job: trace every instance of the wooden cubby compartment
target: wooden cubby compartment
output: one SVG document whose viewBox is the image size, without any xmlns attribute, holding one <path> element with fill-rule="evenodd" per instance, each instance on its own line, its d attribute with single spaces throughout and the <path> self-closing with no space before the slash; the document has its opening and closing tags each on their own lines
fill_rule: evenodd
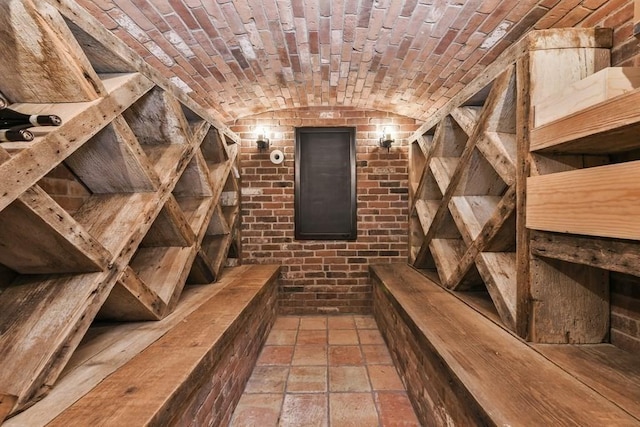
<svg viewBox="0 0 640 427">
<path fill-rule="evenodd" d="M 529 131 L 533 122 L 533 105 L 545 97 L 602 68 L 609 57 L 610 31 L 568 29 L 551 31 L 533 31 L 515 44 L 437 112 L 419 129 L 411 140 L 409 185 L 412 196 L 410 210 L 410 264 L 429 275 L 434 263 L 442 285 L 452 290 L 463 299 L 492 318 L 499 318 L 501 325 L 525 338 L 554 342 L 555 338 L 540 332 L 548 326 L 546 319 L 533 315 L 531 294 L 541 291 L 536 284 L 539 265 L 531 263 L 529 249 L 531 236 L 525 212 L 525 198 L 529 173 L 535 174 L 539 164 L 530 161 L 529 140 L 534 147 L 536 137 L 530 137 Z M 579 331 L 570 331 L 569 335 L 579 337 Z M 489 297 L 494 307 L 486 306 Z M 426 143 L 432 134 L 432 143 Z M 594 164 L 600 160 L 592 158 Z"/>
<path fill-rule="evenodd" d="M 238 177 L 228 178 L 238 156 L 237 137 L 151 67 L 73 1 L 51 3 L 26 0 L 0 2 L 0 75 L 0 92 L 7 96 L 13 109 L 30 114 L 58 114 L 64 122 L 59 127 L 33 127 L 34 141 L 0 143 L 0 314 L 0 351 L 5 369 L 0 370 L 0 421 L 42 399 L 54 385 L 95 318 L 121 321 L 162 319 L 174 309 L 200 252 L 213 259 L 205 285 L 217 279 L 231 243 L 217 250 L 212 247 L 211 236 L 239 242 Z M 39 40 L 40 52 L 30 51 L 34 39 Z M 239 255 L 239 245 L 234 246 L 234 255 Z"/>
</svg>

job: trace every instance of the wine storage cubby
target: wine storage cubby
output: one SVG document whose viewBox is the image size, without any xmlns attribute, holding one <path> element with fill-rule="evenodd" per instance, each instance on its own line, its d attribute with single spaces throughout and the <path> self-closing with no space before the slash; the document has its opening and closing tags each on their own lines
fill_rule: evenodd
<svg viewBox="0 0 640 427">
<path fill-rule="evenodd" d="M 608 301 L 599 290 L 606 285 L 606 278 L 598 272 L 533 257 L 530 250 L 531 230 L 527 226 L 527 179 L 549 164 L 531 156 L 529 152 L 534 115 L 534 105 L 567 86 L 609 65 L 610 30 L 601 29 L 564 29 L 531 32 L 510 48 L 421 127 L 412 139 L 410 151 L 410 256 L 409 263 L 430 277 L 438 276 L 441 285 L 520 336 L 538 342 L 592 343 L 604 341 L 603 329 L 608 327 L 604 314 L 608 309 Z M 593 310 L 599 320 L 591 325 L 587 310 Z"/>
<path fill-rule="evenodd" d="M 238 140 L 234 134 L 142 60 L 72 1 L 48 2 L 13 0 L 0 3 L 0 92 L 8 98 L 10 108 L 28 114 L 57 114 L 63 121 L 59 127 L 33 127 L 33 141 L 0 142 L 0 330 L 0 354 L 4 367 L 0 372 L 0 421 L 36 402 L 50 390 L 94 319 L 124 321 L 164 319 L 175 307 L 186 283 L 208 284 L 217 280 L 231 250 L 234 266 L 240 258 Z M 26 40 L 40 40 L 37 47 Z"/>
</svg>

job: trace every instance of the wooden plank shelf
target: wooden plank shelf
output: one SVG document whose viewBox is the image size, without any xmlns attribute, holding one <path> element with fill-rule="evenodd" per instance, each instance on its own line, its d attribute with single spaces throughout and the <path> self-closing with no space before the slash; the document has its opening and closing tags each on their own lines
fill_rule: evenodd
<svg viewBox="0 0 640 427">
<path fill-rule="evenodd" d="M 640 368 L 640 359 L 637 354 L 633 354 L 622 350 L 610 344 L 570 345 L 534 344 L 533 348 L 577 379 L 597 392 L 640 421 L 640 418 Z"/>
<path fill-rule="evenodd" d="M 427 234 L 429 229 L 432 224 L 440 204 L 438 201 L 422 200 L 422 199 L 417 201 L 415 207 L 418 218 L 424 234 Z"/>
<path fill-rule="evenodd" d="M 141 247 L 160 247 L 167 246 L 188 247 L 193 245 L 196 239 L 194 233 L 182 212 L 180 206 L 174 197 L 169 197 L 156 219 L 140 244 Z"/>
<path fill-rule="evenodd" d="M 452 178 L 460 161 L 460 159 L 456 157 L 435 157 L 430 164 L 431 172 L 442 194 L 446 193 Z"/>
<path fill-rule="evenodd" d="M 533 129 L 531 133 L 531 150 L 552 153 L 607 154 L 629 151 L 640 147 L 637 136 L 640 126 L 640 88 L 623 94 Z"/>
<path fill-rule="evenodd" d="M 407 383 L 408 391 L 417 408 L 424 410 L 422 422 L 435 419 L 437 424 L 477 425 L 637 425 L 638 356 L 618 358 L 618 354 L 602 351 L 601 356 L 584 346 L 549 347 L 568 352 L 589 353 L 590 364 L 577 360 L 567 363 L 559 356 L 532 346 L 510 333 L 407 265 L 387 264 L 370 267 L 374 283 L 374 314 L 402 376 L 414 380 Z M 630 386 L 629 394 L 625 393 L 625 384 Z M 418 381 L 422 373 L 425 382 Z M 625 378 L 627 365 L 630 375 Z M 633 412 L 626 409 L 634 404 Z"/>
<path fill-rule="evenodd" d="M 640 240 L 640 224 L 636 220 L 640 207 L 640 161 L 624 163 L 564 172 L 529 178 L 527 182 L 527 227 L 538 230 L 585 235 Z"/>
<path fill-rule="evenodd" d="M 484 226 L 493 215 L 502 197 L 498 196 L 454 196 L 449 203 L 449 209 L 456 224 L 466 244 L 468 245 L 478 238 Z"/>
<path fill-rule="evenodd" d="M 502 179 L 508 186 L 515 183 L 516 146 L 516 135 L 511 133 L 497 132 L 485 132 L 483 137 L 479 138 L 475 146 L 489 162 Z"/>
<path fill-rule="evenodd" d="M 35 139 L 30 143 L 28 149 L 18 152 L 0 166 L 0 183 L 5 189 L 0 196 L 0 209 L 3 209 L 20 194 L 35 184 L 46 174 L 90 139 L 109 123 L 122 113 L 129 103 L 134 101 L 151 88 L 152 84 L 148 79 L 137 73 L 119 77 L 109 92 L 109 96 L 88 103 L 82 111 L 74 116 L 73 120 L 66 121 L 59 127 L 52 129 L 43 136 Z"/>
<path fill-rule="evenodd" d="M 534 127 L 539 127 L 615 97 L 640 87 L 640 68 L 634 67 L 607 67 L 580 80 L 564 88 L 560 91 L 537 103 L 534 107 Z"/>
<path fill-rule="evenodd" d="M 555 215 L 553 220 L 572 222 L 564 208 L 556 209 L 526 189 L 541 174 L 586 167 L 637 160 L 637 142 L 620 146 L 621 155 L 579 149 L 575 152 L 590 155 L 551 156 L 553 148 L 536 147 L 536 132 L 546 132 L 550 139 L 566 134 L 567 144 L 572 144 L 584 127 L 576 113 L 534 129 L 534 107 L 544 100 L 608 65 L 613 38 L 610 29 L 555 29 L 531 32 L 514 44 L 445 105 L 433 113 L 409 140 L 413 147 L 409 175 L 411 198 L 409 234 L 410 262 L 414 267 L 430 271 L 436 267 L 443 286 L 457 293 L 475 291 L 484 285 L 496 307 L 491 316 L 499 315 L 501 324 L 524 338 L 552 342 L 559 340 L 562 332 L 579 342 L 600 342 L 603 322 L 598 319 L 594 324 L 595 334 L 585 334 L 585 307 L 595 307 L 596 318 L 605 312 L 589 296 L 589 289 L 597 289 L 598 294 L 607 283 L 586 280 L 582 291 L 574 280 L 559 273 L 564 267 L 571 275 L 575 271 L 565 266 L 550 266 L 531 255 L 531 225 L 527 201 L 531 195 L 542 215 Z M 615 110 L 629 109 L 626 102 L 604 109 L 606 102 L 583 110 L 581 114 L 600 107 L 599 120 L 607 122 L 609 117 L 632 116 Z M 559 320 L 562 325 L 557 332 L 552 327 L 555 311 L 564 309 L 556 301 L 564 301 L 568 314 Z M 568 182 L 563 194 L 544 194 L 566 204 L 575 197 Z M 425 134 L 434 136 L 428 151 L 418 149 Z M 589 208 L 585 189 L 584 200 L 576 210 L 586 217 Z M 534 294 L 554 307 L 544 311 L 538 310 L 539 303 Z M 574 315 L 579 319 L 572 328 L 565 320 Z M 552 288 L 547 284 L 556 280 L 560 285 Z M 623 99 L 633 92 L 628 92 L 615 99 Z M 558 146 L 564 151 L 565 142 L 560 141 Z M 540 230 L 552 230 L 545 224 Z M 611 135 L 618 137 L 617 131 L 611 130 Z M 619 216 L 630 216 L 628 211 Z"/>
<path fill-rule="evenodd" d="M 472 136 L 475 130 L 477 124 L 479 120 L 482 109 L 481 107 L 473 106 L 461 106 L 452 110 L 451 115 L 468 136 Z"/>
<path fill-rule="evenodd" d="M 147 286 L 151 291 L 155 292 L 164 303 L 170 307 L 174 305 L 186 281 L 189 272 L 189 268 L 195 256 L 195 250 L 191 247 L 150 247 L 146 248 L 139 248 L 132 260 L 130 264 L 131 268 L 136 274 Z"/>
<path fill-rule="evenodd" d="M 96 317 L 99 320 L 134 321 L 157 320 L 162 319 L 167 310 L 167 305 L 165 301 L 141 279 L 131 267 L 127 267 L 115 285 Z"/>
<path fill-rule="evenodd" d="M 515 252 L 485 252 L 478 255 L 476 263 L 479 273 L 482 278 L 498 312 L 501 320 L 511 330 L 515 329 L 516 315 L 516 284 L 514 283 L 516 279 L 516 256 Z"/>
<path fill-rule="evenodd" d="M 49 392 L 95 317 L 121 321 L 159 319 L 168 315 L 175 307 L 199 250 L 208 255 L 209 283 L 217 278 L 231 246 L 237 258 L 240 252 L 239 217 L 238 192 L 238 137 L 136 54 L 72 0 L 37 2 L 30 0 L 10 0 L 0 5 L 0 46 L 8 41 L 12 45 L 0 50 L 0 91 L 8 95 L 14 109 L 31 114 L 58 114 L 64 122 L 58 127 L 36 127 L 33 142 L 0 144 L 0 217 L 3 221 L 0 251 L 0 313 L 0 359 L 12 369 L 0 370 L 0 421 L 27 407 Z M 207 232 L 224 224 L 223 235 L 204 237 Z M 223 209 L 219 200 L 223 191 L 225 200 Z"/>
<path fill-rule="evenodd" d="M 0 212 L 0 220 L 4 226 L 0 228 L 0 263 L 19 273 L 26 274 L 44 274 L 85 273 L 105 270 L 113 256 L 83 227 L 49 197 L 41 188 L 34 186 L 22 194 L 16 201 Z"/>
</svg>

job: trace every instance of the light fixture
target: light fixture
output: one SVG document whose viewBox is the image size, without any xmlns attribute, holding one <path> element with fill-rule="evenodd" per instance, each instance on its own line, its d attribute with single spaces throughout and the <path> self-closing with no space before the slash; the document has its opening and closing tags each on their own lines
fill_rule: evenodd
<svg viewBox="0 0 640 427">
<path fill-rule="evenodd" d="M 381 133 L 379 140 L 379 146 L 388 150 L 390 150 L 391 145 L 394 141 L 391 131 L 392 130 L 388 127 L 384 127 Z"/>
<path fill-rule="evenodd" d="M 270 141 L 267 135 L 268 135 L 267 129 L 264 127 L 258 129 L 256 139 L 257 148 L 262 151 L 269 148 L 269 145 Z"/>
</svg>

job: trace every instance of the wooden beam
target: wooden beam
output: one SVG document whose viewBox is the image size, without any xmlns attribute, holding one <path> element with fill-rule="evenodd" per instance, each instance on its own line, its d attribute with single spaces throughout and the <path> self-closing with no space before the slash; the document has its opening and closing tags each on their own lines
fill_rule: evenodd
<svg viewBox="0 0 640 427">
<path fill-rule="evenodd" d="M 638 244 L 627 241 L 594 237 L 560 234 L 556 233 L 533 231 L 531 235 L 531 253 L 537 256 L 556 259 L 572 263 L 588 265 L 602 269 L 640 276 L 640 248 Z"/>
<path fill-rule="evenodd" d="M 528 228 L 545 231 L 627 239 L 640 240 L 640 224 L 637 220 L 637 215 L 640 210 L 640 161 L 630 162 L 557 173 L 543 176 L 531 177 L 527 180 L 527 195 L 526 224 Z"/>
</svg>

